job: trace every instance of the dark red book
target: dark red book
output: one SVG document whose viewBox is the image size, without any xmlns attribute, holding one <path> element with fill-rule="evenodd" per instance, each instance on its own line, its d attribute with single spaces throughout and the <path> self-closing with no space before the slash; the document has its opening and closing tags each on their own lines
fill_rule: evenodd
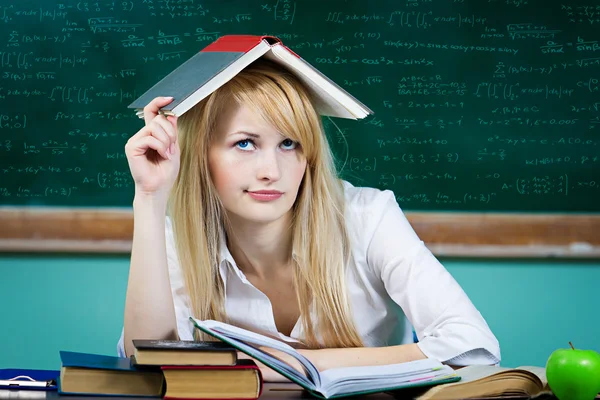
<svg viewBox="0 0 600 400">
<path fill-rule="evenodd" d="M 262 375 L 259 368 L 253 360 L 240 359 L 236 365 L 228 366 L 161 366 L 165 379 L 166 387 L 165 400 L 202 400 L 217 399 L 240 400 L 257 399 L 262 394 L 263 382 Z"/>
</svg>

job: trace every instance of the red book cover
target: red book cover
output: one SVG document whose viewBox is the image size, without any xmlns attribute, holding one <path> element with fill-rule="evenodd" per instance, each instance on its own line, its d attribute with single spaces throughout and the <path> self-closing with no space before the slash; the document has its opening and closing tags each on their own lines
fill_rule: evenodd
<svg viewBox="0 0 600 400">
<path fill-rule="evenodd" d="M 242 52 L 244 53 L 250 50 L 264 39 L 266 39 L 271 45 L 278 42 L 281 43 L 281 40 L 273 36 L 243 35 L 226 35 L 220 37 L 216 40 L 201 50 L 203 52 L 219 51 L 220 52 Z"/>
<path fill-rule="evenodd" d="M 250 50 L 263 40 L 266 40 L 269 44 L 273 45 L 277 43 L 281 45 L 291 53 L 300 59 L 300 56 L 284 45 L 280 39 L 274 36 L 265 35 L 261 36 L 255 35 L 226 35 L 221 37 L 201 50 L 201 52 L 240 52 L 244 53 Z"/>
<path fill-rule="evenodd" d="M 169 366 L 161 366 L 161 370 L 179 370 L 183 369 L 190 370 L 204 370 L 208 369 L 213 370 L 226 370 L 245 369 L 249 369 L 256 370 L 258 375 L 259 381 L 259 392 L 257 398 L 262 394 L 263 386 L 263 380 L 262 375 L 260 369 L 253 360 L 245 359 L 239 359 L 236 365 L 230 366 L 175 366 L 177 365 Z M 199 400 L 196 398 L 184 398 L 164 396 L 164 400 Z M 228 400 L 249 400 L 245 398 L 243 399 L 232 398 L 228 398 Z M 201 398 L 204 400 L 217 400 L 215 399 Z"/>
</svg>

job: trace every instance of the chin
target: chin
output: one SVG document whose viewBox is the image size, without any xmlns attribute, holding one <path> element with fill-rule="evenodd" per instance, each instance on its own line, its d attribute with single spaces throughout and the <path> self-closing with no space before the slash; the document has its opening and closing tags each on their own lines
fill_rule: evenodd
<svg viewBox="0 0 600 400">
<path fill-rule="evenodd" d="M 258 212 L 256 213 L 245 213 L 245 215 L 239 215 L 243 219 L 255 223 L 265 224 L 273 222 L 278 220 L 286 215 L 285 211 L 284 213 L 278 212 L 280 213 L 266 212 Z"/>
<path fill-rule="evenodd" d="M 256 207 L 249 207 L 245 208 L 239 212 L 233 212 L 237 217 L 242 220 L 255 223 L 264 224 L 270 223 L 278 220 L 282 218 L 291 212 L 291 207 L 287 208 L 276 207 L 262 206 L 263 205 Z"/>
</svg>

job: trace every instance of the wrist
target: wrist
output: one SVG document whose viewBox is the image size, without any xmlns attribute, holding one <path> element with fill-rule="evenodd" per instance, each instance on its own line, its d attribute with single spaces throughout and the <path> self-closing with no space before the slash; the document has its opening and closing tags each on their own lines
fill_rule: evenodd
<svg viewBox="0 0 600 400">
<path fill-rule="evenodd" d="M 134 211 L 152 211 L 159 212 L 163 214 L 167 212 L 166 211 L 168 201 L 167 196 L 161 195 L 163 194 L 141 192 L 136 190 L 133 201 L 133 205 Z"/>
</svg>

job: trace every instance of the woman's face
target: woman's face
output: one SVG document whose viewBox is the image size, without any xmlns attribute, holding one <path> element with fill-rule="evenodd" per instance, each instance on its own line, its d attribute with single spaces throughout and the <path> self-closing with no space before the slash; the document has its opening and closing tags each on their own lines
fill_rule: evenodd
<svg viewBox="0 0 600 400">
<path fill-rule="evenodd" d="M 225 208 L 231 217 L 235 216 L 248 221 L 267 223 L 279 219 L 290 211 L 296 199 L 306 168 L 306 160 L 298 144 L 261 119 L 247 107 L 234 105 L 223 113 L 217 123 L 217 132 L 209 150 L 209 165 L 211 176 L 217 191 Z"/>
</svg>

